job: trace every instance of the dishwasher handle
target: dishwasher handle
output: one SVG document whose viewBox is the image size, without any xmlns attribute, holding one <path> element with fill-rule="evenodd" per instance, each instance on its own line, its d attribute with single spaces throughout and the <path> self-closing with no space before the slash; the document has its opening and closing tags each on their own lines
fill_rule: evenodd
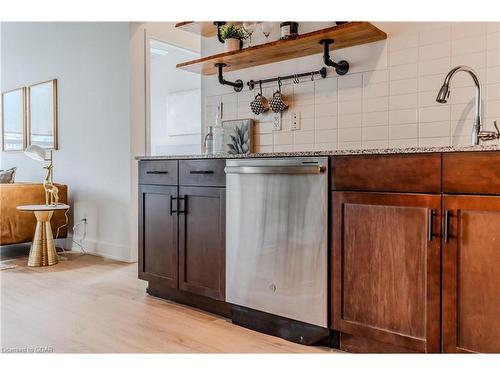
<svg viewBox="0 0 500 375">
<path fill-rule="evenodd" d="M 229 166 L 225 167 L 225 173 L 228 174 L 290 174 L 294 175 L 301 174 L 321 174 L 326 172 L 326 166 L 297 165 L 295 166 Z"/>
</svg>

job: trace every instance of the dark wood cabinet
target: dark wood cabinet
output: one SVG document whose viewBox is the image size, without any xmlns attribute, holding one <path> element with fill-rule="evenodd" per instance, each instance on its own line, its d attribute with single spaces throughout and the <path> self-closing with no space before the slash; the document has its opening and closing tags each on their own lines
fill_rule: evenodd
<svg viewBox="0 0 500 375">
<path fill-rule="evenodd" d="M 174 215 L 172 211 L 173 200 L 177 197 L 177 186 L 169 186 L 139 185 L 139 278 L 150 281 L 161 281 L 170 287 L 176 288 L 178 284 L 178 222 L 177 215 Z"/>
<path fill-rule="evenodd" d="M 180 186 L 179 192 L 179 288 L 186 291 L 223 301 L 225 296 L 225 188 L 195 187 Z"/>
<path fill-rule="evenodd" d="M 365 351 L 440 352 L 440 228 L 441 196 L 433 194 L 409 194 L 354 192 L 339 192 L 332 193 L 332 282 L 331 288 L 332 300 L 332 328 L 346 335 L 346 340 L 341 340 L 342 349 L 350 350 L 349 345 L 363 345 Z M 362 338 L 363 342 L 352 343 L 352 337 Z M 371 346 L 366 344 L 366 340 L 380 343 Z"/>
<path fill-rule="evenodd" d="M 444 352 L 467 352 L 500 353 L 500 197 L 486 196 L 445 195 L 443 204 L 445 219 L 443 225 L 443 263 L 442 286 L 443 290 L 442 311 L 442 347 Z"/>
</svg>

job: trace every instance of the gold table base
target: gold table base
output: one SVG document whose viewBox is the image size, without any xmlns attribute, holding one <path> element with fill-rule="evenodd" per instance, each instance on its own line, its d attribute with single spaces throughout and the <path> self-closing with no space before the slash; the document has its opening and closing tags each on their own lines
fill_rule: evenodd
<svg viewBox="0 0 500 375">
<path fill-rule="evenodd" d="M 32 267 L 45 266 L 50 266 L 58 263 L 58 258 L 55 247 L 50 221 L 54 211 L 33 211 L 37 221 L 35 232 L 28 259 L 28 266 Z"/>
</svg>

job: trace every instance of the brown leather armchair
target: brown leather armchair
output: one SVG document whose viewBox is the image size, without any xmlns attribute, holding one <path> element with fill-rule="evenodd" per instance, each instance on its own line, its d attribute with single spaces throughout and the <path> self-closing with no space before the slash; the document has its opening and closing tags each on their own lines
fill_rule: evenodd
<svg viewBox="0 0 500 375">
<path fill-rule="evenodd" d="M 45 192 L 42 183 L 14 183 L 12 184 L 0 184 L 0 193 L 1 197 L 0 204 L 0 245 L 4 245 L 28 242 L 32 240 L 34 234 L 36 223 L 36 219 L 32 212 L 21 212 L 15 208 L 20 205 L 37 204 L 45 204 Z M 65 224 L 66 221 L 64 211 L 55 211 L 51 221 L 51 226 L 55 238 L 57 228 Z M 59 203 L 67 203 L 67 185 L 56 184 L 59 190 Z M 58 238 L 67 238 L 67 226 L 60 228 Z"/>
</svg>

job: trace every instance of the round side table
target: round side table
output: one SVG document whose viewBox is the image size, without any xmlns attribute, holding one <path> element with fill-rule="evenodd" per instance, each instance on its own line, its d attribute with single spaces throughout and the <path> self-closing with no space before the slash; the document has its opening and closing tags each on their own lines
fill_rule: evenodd
<svg viewBox="0 0 500 375">
<path fill-rule="evenodd" d="M 55 210 L 67 210 L 71 206 L 64 204 L 59 204 L 55 206 L 45 205 L 24 205 L 15 207 L 20 211 L 29 211 L 33 212 L 37 220 L 35 232 L 28 259 L 28 266 L 32 267 L 43 266 L 50 266 L 58 263 L 58 258 L 55 247 L 50 221 Z"/>
</svg>

